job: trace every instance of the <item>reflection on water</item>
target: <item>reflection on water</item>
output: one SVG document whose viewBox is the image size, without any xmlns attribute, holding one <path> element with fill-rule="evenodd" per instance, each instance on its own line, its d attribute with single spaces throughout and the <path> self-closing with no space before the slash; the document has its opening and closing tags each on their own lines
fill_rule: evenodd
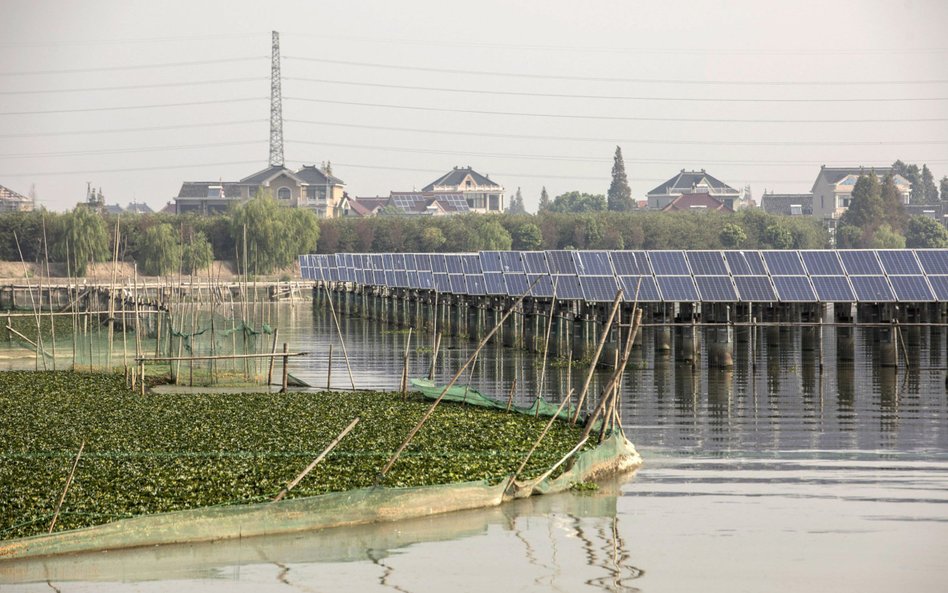
<svg viewBox="0 0 948 593">
<path fill-rule="evenodd" d="M 623 382 L 621 408 L 624 427 L 647 461 L 634 480 L 590 495 L 568 494 L 519 501 L 503 507 L 408 522 L 214 544 L 147 549 L 44 562 L 0 564 L 0 589 L 21 591 L 166 590 L 172 586 L 182 591 L 328 591 L 333 590 L 396 591 L 730 591 L 734 590 L 939 591 L 943 589 L 943 557 L 948 534 L 948 399 L 945 381 L 946 331 L 938 327 L 903 327 L 905 347 L 897 368 L 882 366 L 876 329 L 826 327 L 821 332 L 796 327 L 735 330 L 733 370 L 707 369 L 703 354 L 696 365 L 676 361 L 674 341 L 647 327 Z M 340 319 L 357 387 L 394 389 L 398 386 L 406 335 L 376 322 Z M 334 344 L 332 387 L 347 388 L 349 379 L 329 317 L 300 305 L 281 308 L 279 328 L 293 349 L 314 353 L 293 363 L 292 374 L 325 388 L 329 345 Z M 488 346 L 469 376 L 474 388 L 503 399 L 516 378 L 515 401 L 529 405 L 537 395 L 540 360 L 535 353 Z M 585 381 L 586 368 L 548 365 L 542 395 L 553 402 Z M 435 379 L 446 381 L 474 349 L 472 341 L 445 337 Z M 430 336 L 413 334 L 409 360 L 411 377 L 426 374 L 431 365 Z M 595 394 L 609 371 L 596 372 L 590 392 Z M 31 581 L 29 585 L 3 586 L 16 581 Z"/>
</svg>

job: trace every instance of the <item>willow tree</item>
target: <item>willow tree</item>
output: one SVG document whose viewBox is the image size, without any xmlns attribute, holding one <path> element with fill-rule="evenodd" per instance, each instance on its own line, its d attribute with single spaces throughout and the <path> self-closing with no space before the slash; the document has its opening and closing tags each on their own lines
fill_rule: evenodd
<svg viewBox="0 0 948 593">
<path fill-rule="evenodd" d="M 237 258 L 244 261 L 240 268 L 251 273 L 265 274 L 292 264 L 298 255 L 314 251 L 319 237 L 319 226 L 315 215 L 311 210 L 281 206 L 266 190 L 259 190 L 254 198 L 240 205 L 233 210 L 230 217 L 230 230 L 237 248 Z"/>
<path fill-rule="evenodd" d="M 160 276 L 177 272 L 181 262 L 182 250 L 177 234 L 171 224 L 165 223 L 159 223 L 148 227 L 144 232 L 139 243 L 139 252 L 136 260 L 142 273 L 148 276 Z"/>
<path fill-rule="evenodd" d="M 61 220 L 62 228 L 56 251 L 64 262 L 67 253 L 72 269 L 77 276 L 84 276 L 90 263 L 104 261 L 109 255 L 109 237 L 105 222 L 97 212 L 83 205 L 78 205 L 70 212 L 64 215 Z"/>
</svg>

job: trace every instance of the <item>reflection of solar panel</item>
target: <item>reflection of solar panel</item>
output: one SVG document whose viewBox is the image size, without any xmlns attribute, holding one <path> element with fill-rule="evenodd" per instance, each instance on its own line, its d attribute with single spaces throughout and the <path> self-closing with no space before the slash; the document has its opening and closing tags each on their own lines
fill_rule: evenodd
<svg viewBox="0 0 948 593">
<path fill-rule="evenodd" d="M 623 300 L 627 302 L 658 302 L 662 300 L 653 276 L 621 276 L 617 278 L 623 290 Z"/>
<path fill-rule="evenodd" d="M 499 252 L 489 251 L 481 251 L 479 255 L 482 270 L 485 272 L 502 272 L 503 270 Z"/>
<path fill-rule="evenodd" d="M 760 276 L 768 274 L 759 251 L 725 251 L 724 254 L 731 272 L 734 276 Z"/>
<path fill-rule="evenodd" d="M 779 300 L 786 302 L 818 302 L 816 296 L 813 290 L 808 277 L 804 276 L 773 276 L 772 278 Z"/>
<path fill-rule="evenodd" d="M 948 301 L 948 275 L 930 275 L 928 278 L 934 292 L 937 301 Z"/>
<path fill-rule="evenodd" d="M 702 301 L 709 302 L 737 302 L 737 294 L 729 276 L 696 276 L 695 280 Z"/>
<path fill-rule="evenodd" d="M 895 300 L 891 289 L 885 277 L 878 274 L 878 276 L 852 276 L 851 281 L 858 301 L 863 302 L 890 302 Z"/>
<path fill-rule="evenodd" d="M 695 251 L 693 252 L 687 252 L 687 259 L 694 275 L 723 276 L 728 275 L 728 270 L 722 252 L 718 251 Z"/>
<path fill-rule="evenodd" d="M 852 302 L 855 300 L 853 291 L 848 280 L 845 276 L 812 276 L 812 282 L 819 301 L 827 303 L 836 302 Z"/>
<path fill-rule="evenodd" d="M 745 302 L 772 302 L 777 301 L 777 297 L 771 284 L 768 276 L 734 276 L 734 281 L 739 294 L 740 301 Z"/>
<path fill-rule="evenodd" d="M 610 260 L 609 255 L 607 251 L 572 251 L 576 272 L 581 276 L 611 276 L 614 274 Z"/>
<path fill-rule="evenodd" d="M 602 275 L 598 276 L 580 276 L 579 281 L 582 291 L 583 299 L 588 302 L 612 302 L 615 298 L 618 288 L 616 280 L 614 276 L 609 276 Z M 557 291 L 559 294 L 559 285 L 557 285 Z"/>
<path fill-rule="evenodd" d="M 652 274 L 652 270 L 647 257 L 644 251 L 614 251 L 609 254 L 617 276 L 643 276 Z"/>
<path fill-rule="evenodd" d="M 506 294 L 506 289 L 504 283 L 503 274 L 499 272 L 484 272 L 486 294 L 493 295 L 502 295 Z"/>
<path fill-rule="evenodd" d="M 807 271 L 811 275 L 836 276 L 840 276 L 844 275 L 844 271 L 836 253 L 831 251 L 801 251 L 800 254 Z"/>
<path fill-rule="evenodd" d="M 554 274 L 576 274 L 577 270 L 570 251 L 561 250 L 557 251 L 547 251 L 546 254 L 550 272 Z"/>
<path fill-rule="evenodd" d="M 657 281 L 664 301 L 669 302 L 695 302 L 699 301 L 699 297 L 697 289 L 691 276 L 658 276 Z M 655 263 L 653 259 L 652 263 L 654 268 Z"/>
<path fill-rule="evenodd" d="M 771 275 L 789 276 L 792 275 L 805 275 L 806 272 L 800 259 L 799 253 L 795 251 L 763 251 L 762 255 L 769 271 Z"/>
<path fill-rule="evenodd" d="M 948 250 L 941 249 L 933 250 L 920 250 L 916 251 L 918 258 L 927 274 L 932 275 L 948 275 Z"/>
<path fill-rule="evenodd" d="M 887 274 L 892 275 L 915 275 L 923 273 L 915 257 L 914 252 L 907 250 L 880 250 L 877 253 L 884 269 Z"/>
<path fill-rule="evenodd" d="M 652 268 L 657 276 L 670 275 L 690 275 L 691 273 L 684 255 L 682 251 L 652 251 L 648 256 L 651 262 Z M 677 301 L 680 299 L 673 299 Z"/>
<path fill-rule="evenodd" d="M 549 268 L 545 252 L 523 252 L 521 253 L 524 269 L 529 274 L 549 274 Z"/>
<path fill-rule="evenodd" d="M 924 276 L 918 275 L 890 275 L 889 279 L 897 300 L 904 302 L 930 302 L 936 300 Z M 885 259 L 882 264 L 885 266 Z"/>
<path fill-rule="evenodd" d="M 848 275 L 879 275 L 883 273 L 874 251 L 840 250 L 839 254 Z"/>
</svg>

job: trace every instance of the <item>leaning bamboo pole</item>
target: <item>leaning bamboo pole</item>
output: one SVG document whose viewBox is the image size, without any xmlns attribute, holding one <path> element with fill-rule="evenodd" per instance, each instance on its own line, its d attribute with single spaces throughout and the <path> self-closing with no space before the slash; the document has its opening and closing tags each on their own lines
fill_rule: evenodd
<svg viewBox="0 0 948 593">
<path fill-rule="evenodd" d="M 582 406 L 584 402 L 598 362 L 622 299 L 623 291 L 621 287 L 617 292 L 607 321 L 585 379 L 577 401 L 576 410 L 571 420 L 571 425 L 577 422 Z"/>
</svg>

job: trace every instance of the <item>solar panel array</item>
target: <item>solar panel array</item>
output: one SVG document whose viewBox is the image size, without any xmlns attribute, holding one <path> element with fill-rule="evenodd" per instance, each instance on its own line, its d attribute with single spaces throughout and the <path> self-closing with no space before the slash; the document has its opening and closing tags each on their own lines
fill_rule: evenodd
<svg viewBox="0 0 948 593">
<path fill-rule="evenodd" d="M 948 302 L 948 249 L 906 249 L 896 250 L 634 251 L 491 251 L 457 254 L 363 254 L 303 255 L 299 258 L 303 279 L 473 295 L 519 296 L 529 291 L 531 297 L 611 303 L 620 287 L 626 301 L 662 302 Z"/>
</svg>

